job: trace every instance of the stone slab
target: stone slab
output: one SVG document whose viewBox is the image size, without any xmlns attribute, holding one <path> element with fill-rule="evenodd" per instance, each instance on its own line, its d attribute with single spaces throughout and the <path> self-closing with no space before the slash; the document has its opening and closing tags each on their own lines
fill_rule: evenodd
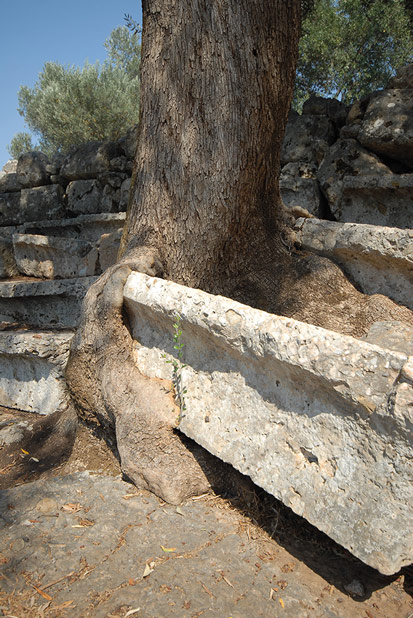
<svg viewBox="0 0 413 618">
<path fill-rule="evenodd" d="M 23 224 L 19 226 L 10 226 L 0 227 L 0 232 L 2 236 L 11 237 L 14 233 L 29 234 L 34 234 L 77 239 L 86 241 L 95 242 L 99 240 L 102 234 L 111 233 L 123 226 L 126 218 L 126 213 L 106 213 L 87 215 L 80 215 L 73 218 L 49 220 L 45 220 Z"/>
<path fill-rule="evenodd" d="M 73 332 L 38 332 L 22 331 L 20 332 L 0 332 L 0 405 L 14 409 L 48 415 L 66 408 L 69 400 L 63 375 L 69 352 L 70 342 L 73 336 Z"/>
<path fill-rule="evenodd" d="M 14 253 L 18 269 L 21 274 L 40 278 L 57 279 L 62 279 L 92 276 L 98 273 L 98 250 L 89 241 L 30 234 L 13 234 Z"/>
<path fill-rule="evenodd" d="M 76 327 L 79 319 L 82 300 L 88 289 L 98 277 L 83 277 L 76 279 L 64 279 L 60 280 L 0 282 L 0 322 L 25 324 L 35 328 L 72 328 Z"/>
<path fill-rule="evenodd" d="M 14 276 L 18 274 L 18 271 L 14 255 L 13 244 L 10 238 L 4 237 L 0 235 L 0 279 L 2 279 Z"/>
<path fill-rule="evenodd" d="M 341 196 L 337 207 L 334 213 L 340 221 L 372 224 L 380 226 L 407 228 L 413 228 L 413 174 L 382 174 L 384 175 L 356 176 L 344 176 L 342 183 Z"/>
<path fill-rule="evenodd" d="M 328 257 L 340 265 L 364 293 L 371 294 L 379 293 L 387 296 L 396 302 L 405 305 L 413 310 L 413 230 L 352 223 L 341 223 L 315 219 L 300 219 L 296 221 L 297 238 L 302 248 Z"/>
<path fill-rule="evenodd" d="M 411 413 L 413 406 L 413 360 L 405 355 L 314 326 L 254 309 L 231 300 L 133 272 L 124 287 L 124 298 L 136 341 L 136 361 L 140 370 L 149 377 L 171 378 L 171 367 L 162 356 L 174 354 L 173 323 L 178 313 L 181 317 L 185 368 L 181 371 L 181 387 L 187 390 L 180 430 L 216 456 L 229 463 L 366 563 L 386 574 L 393 574 L 413 560 L 413 483 Z"/>
</svg>

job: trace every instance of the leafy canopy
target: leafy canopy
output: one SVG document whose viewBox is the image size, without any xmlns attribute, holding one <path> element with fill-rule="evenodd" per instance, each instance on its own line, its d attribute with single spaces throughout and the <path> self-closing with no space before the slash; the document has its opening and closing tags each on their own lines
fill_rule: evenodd
<svg viewBox="0 0 413 618">
<path fill-rule="evenodd" d="M 412 29 L 407 4 L 401 0 L 315 0 L 314 7 L 304 20 L 300 43 L 294 102 L 294 108 L 300 109 L 304 101 L 313 93 L 340 99 L 345 103 L 349 103 L 377 89 L 384 87 L 389 79 L 399 67 L 413 60 L 413 42 Z"/>
<path fill-rule="evenodd" d="M 130 32 L 126 26 L 121 26 L 112 31 L 105 43 L 107 58 L 103 64 L 86 64 L 82 67 L 66 66 L 53 62 L 46 63 L 43 68 L 34 87 L 21 86 L 18 93 L 19 111 L 31 131 L 38 139 L 38 144 L 33 147 L 49 155 L 66 151 L 73 146 L 89 140 L 117 140 L 132 126 L 138 122 L 139 108 L 139 90 L 140 41 L 139 34 Z M 30 133 L 17 133 L 8 147 L 11 156 L 15 158 L 33 148 Z"/>
</svg>

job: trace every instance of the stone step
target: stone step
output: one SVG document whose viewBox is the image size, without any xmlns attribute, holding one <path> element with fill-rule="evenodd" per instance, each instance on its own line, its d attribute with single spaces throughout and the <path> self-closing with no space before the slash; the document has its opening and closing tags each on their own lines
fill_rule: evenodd
<svg viewBox="0 0 413 618">
<path fill-rule="evenodd" d="M 98 241 L 102 234 L 106 234 L 114 232 L 124 225 L 126 217 L 126 213 L 109 213 L 86 215 L 81 215 L 74 218 L 42 221 L 27 223 L 17 226 L 12 226 L 0 227 L 0 236 L 11 238 L 15 233 L 26 234 L 32 234 L 56 237 L 62 237 L 93 242 Z"/>
<path fill-rule="evenodd" d="M 339 264 L 365 294 L 382 294 L 401 304 L 405 305 L 413 310 L 413 229 L 404 229 L 352 223 L 339 223 L 312 218 L 302 219 L 296 221 L 297 239 L 302 248 L 327 257 Z"/>
<path fill-rule="evenodd" d="M 229 463 L 366 563 L 385 574 L 392 574 L 413 561 L 413 448 L 410 416 L 413 405 L 413 357 L 295 320 L 266 313 L 225 298 L 138 273 L 131 273 L 124 288 L 124 298 L 135 340 L 137 364 L 141 372 L 150 377 L 171 379 L 171 365 L 164 360 L 174 356 L 173 324 L 178 313 L 181 317 L 182 338 L 185 367 L 178 372 L 181 392 L 187 391 L 179 429 L 222 460 Z"/>
<path fill-rule="evenodd" d="M 16 281 L 0 282 L 0 322 L 12 324 L 16 323 L 27 325 L 33 328 L 76 328 L 79 319 L 81 303 L 88 289 L 98 277 L 81 277 L 83 278 L 41 281 Z"/>
<path fill-rule="evenodd" d="M 0 333 L 0 406 L 4 406 L 12 409 L 48 415 L 66 408 L 69 401 L 64 379 L 64 371 L 68 358 L 70 342 L 73 336 L 73 331 L 12 331 Z"/>
</svg>

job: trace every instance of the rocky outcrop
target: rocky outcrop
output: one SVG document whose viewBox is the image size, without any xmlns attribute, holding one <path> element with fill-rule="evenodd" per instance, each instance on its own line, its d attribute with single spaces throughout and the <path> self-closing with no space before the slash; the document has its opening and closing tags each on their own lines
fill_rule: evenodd
<svg viewBox="0 0 413 618">
<path fill-rule="evenodd" d="M 411 507 L 413 496 L 412 446 L 409 425 L 409 410 L 413 404 L 413 357 L 291 319 L 268 314 L 228 299 L 134 272 L 124 287 L 124 297 L 136 344 L 136 361 L 141 372 L 150 377 L 170 379 L 171 365 L 164 362 L 175 357 L 172 324 L 179 313 L 185 366 L 179 372 L 180 389 L 186 396 L 179 429 L 216 456 L 229 463 L 368 564 L 386 574 L 394 573 L 413 560 L 413 513 Z"/>
</svg>

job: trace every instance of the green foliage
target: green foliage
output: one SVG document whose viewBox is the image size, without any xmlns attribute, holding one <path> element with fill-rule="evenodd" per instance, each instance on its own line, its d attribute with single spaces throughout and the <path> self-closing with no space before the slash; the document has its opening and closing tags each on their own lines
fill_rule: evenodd
<svg viewBox="0 0 413 618">
<path fill-rule="evenodd" d="M 49 155 L 66 151 L 73 146 L 89 140 L 117 140 L 132 126 L 138 122 L 139 106 L 139 75 L 140 47 L 138 35 L 129 32 L 125 25 L 115 29 L 105 43 L 108 54 L 107 60 L 102 64 L 86 64 L 82 67 L 66 66 L 53 62 L 46 63 L 34 87 L 21 86 L 18 94 L 19 110 L 29 128 L 39 139 L 38 148 Z M 12 146 L 17 136 L 12 141 Z"/>
<path fill-rule="evenodd" d="M 24 132 L 18 132 L 12 139 L 11 143 L 7 147 L 9 153 L 13 159 L 17 159 L 22 154 L 36 149 L 33 145 L 30 133 Z"/>
<path fill-rule="evenodd" d="M 346 103 L 359 99 L 370 92 L 383 87 L 399 67 L 413 60 L 413 38 L 409 16 L 405 4 L 402 0 L 316 0 L 314 8 L 303 22 L 297 71 L 294 107 L 299 110 L 303 103 L 312 93 L 337 98 Z"/>
<path fill-rule="evenodd" d="M 187 389 L 182 386 L 182 371 L 187 365 L 183 363 L 183 351 L 184 345 L 182 342 L 182 331 L 180 326 L 181 318 L 178 312 L 175 316 L 175 320 L 173 324 L 174 332 L 173 336 L 174 344 L 174 350 L 176 350 L 177 358 L 169 359 L 164 354 L 165 362 L 172 365 L 172 381 L 174 389 L 174 398 L 176 403 L 180 409 L 180 413 L 176 423 L 179 424 L 182 418 L 182 416 L 186 408 L 185 397 Z"/>
</svg>

